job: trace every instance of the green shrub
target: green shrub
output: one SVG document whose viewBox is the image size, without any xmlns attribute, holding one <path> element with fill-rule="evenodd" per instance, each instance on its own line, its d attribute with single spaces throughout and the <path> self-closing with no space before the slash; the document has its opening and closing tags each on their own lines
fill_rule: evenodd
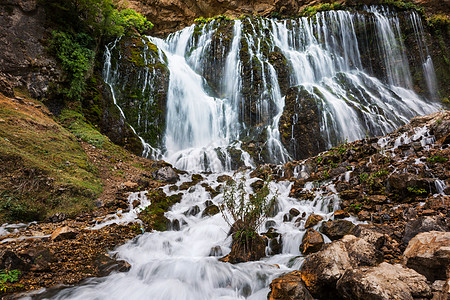
<svg viewBox="0 0 450 300">
<path fill-rule="evenodd" d="M 3 269 L 1 270 L 0 271 L 0 292 L 6 292 L 8 288 L 8 281 L 11 283 L 17 282 L 21 273 L 19 270 L 7 270 Z"/>
</svg>

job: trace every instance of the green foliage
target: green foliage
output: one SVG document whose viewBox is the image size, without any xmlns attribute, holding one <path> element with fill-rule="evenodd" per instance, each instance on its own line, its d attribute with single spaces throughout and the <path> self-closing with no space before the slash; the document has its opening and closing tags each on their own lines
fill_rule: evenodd
<svg viewBox="0 0 450 300">
<path fill-rule="evenodd" d="M 407 187 L 408 192 L 409 192 L 416 195 L 417 196 L 424 195 L 428 192 L 425 189 L 414 186 L 412 187 Z"/>
<path fill-rule="evenodd" d="M 80 99 L 85 87 L 86 75 L 92 64 L 95 54 L 92 49 L 94 46 L 94 41 L 88 34 L 81 33 L 74 35 L 56 30 L 52 32 L 52 38 L 50 42 L 50 49 L 52 52 L 59 60 L 63 69 L 67 75 L 70 83 L 69 87 L 62 90 L 63 94 L 69 99 L 78 100 Z"/>
<path fill-rule="evenodd" d="M 362 208 L 362 204 L 360 203 L 353 203 L 350 205 L 350 209 L 356 212 L 362 211 L 361 210 Z"/>
<path fill-rule="evenodd" d="M 6 292 L 8 288 L 8 282 L 11 283 L 17 282 L 21 273 L 20 271 L 15 269 L 13 270 L 0 269 L 0 292 Z"/>
<path fill-rule="evenodd" d="M 13 221 L 20 220 L 29 222 L 33 221 L 38 220 L 42 217 L 42 213 L 38 210 L 36 206 L 26 202 L 16 197 L 12 194 L 5 191 L 0 193 L 0 211 L 2 211 L 5 216 L 6 220 Z"/>
<path fill-rule="evenodd" d="M 302 17 L 311 17 L 318 13 L 319 12 L 325 11 L 336 10 L 342 9 L 342 5 L 338 3 L 323 3 L 313 6 L 308 6 L 303 9 L 300 13 L 301 18 Z"/>
<path fill-rule="evenodd" d="M 424 8 L 417 5 L 411 2 L 406 2 L 399 0 L 385 0 L 381 3 L 395 7 L 402 10 L 416 10 L 418 13 L 423 14 L 424 14 Z"/>
<path fill-rule="evenodd" d="M 438 155 L 434 156 L 429 158 L 427 158 L 427 161 L 434 164 L 435 163 L 444 163 L 448 161 L 448 158 L 443 157 Z"/>
<path fill-rule="evenodd" d="M 227 21 L 232 20 L 227 16 L 223 15 L 219 15 L 217 16 L 208 18 L 200 17 L 195 19 L 194 22 L 199 25 L 204 25 L 214 20 L 220 21 L 227 20 Z"/>
<path fill-rule="evenodd" d="M 360 181 L 364 182 L 365 181 L 369 178 L 369 174 L 367 173 L 361 173 L 359 176 Z"/>
<path fill-rule="evenodd" d="M 450 19 L 446 15 L 438 14 L 427 19 L 427 25 L 435 30 L 439 29 L 448 30 L 450 26 Z"/>
<path fill-rule="evenodd" d="M 276 195 L 272 197 L 268 197 L 270 192 L 269 187 L 270 177 L 265 181 L 263 187 L 255 192 L 254 194 L 247 194 L 245 187 L 245 181 L 242 177 L 237 183 L 235 180 L 229 180 L 226 184 L 223 190 L 223 201 L 219 204 L 219 208 L 224 218 L 229 225 L 237 224 L 238 227 L 234 238 L 236 239 L 245 245 L 250 245 L 250 240 L 254 238 L 258 229 L 267 217 L 267 216 L 276 203 Z"/>
</svg>

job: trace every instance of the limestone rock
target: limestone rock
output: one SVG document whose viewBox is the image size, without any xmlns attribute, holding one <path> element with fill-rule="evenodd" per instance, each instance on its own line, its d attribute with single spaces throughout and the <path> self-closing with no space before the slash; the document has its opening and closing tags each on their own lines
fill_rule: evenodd
<svg viewBox="0 0 450 300">
<path fill-rule="evenodd" d="M 411 221 L 406 224 L 405 231 L 403 239 L 403 242 L 406 244 L 415 236 L 419 233 L 423 232 L 436 231 L 450 231 L 450 229 L 444 218 L 436 216 L 425 216 Z"/>
<path fill-rule="evenodd" d="M 324 239 L 320 233 L 311 228 L 309 228 L 306 232 L 303 238 L 302 242 L 300 246 L 300 251 L 305 255 L 319 251 L 322 247 L 324 243 Z"/>
<path fill-rule="evenodd" d="M 169 166 L 168 166 L 161 168 L 154 172 L 152 173 L 156 180 L 159 180 L 164 182 L 173 183 L 177 182 L 179 180 L 179 176 L 178 176 L 173 168 Z"/>
<path fill-rule="evenodd" d="M 335 220 L 342 219 L 343 219 L 350 216 L 349 213 L 343 210 L 336 210 L 333 215 L 334 215 Z"/>
<path fill-rule="evenodd" d="M 377 299 L 384 300 L 397 299 L 408 300 L 416 299 L 431 298 L 431 290 L 426 281 L 424 276 L 411 269 L 405 268 L 399 264 L 393 265 L 387 263 L 383 263 L 375 267 L 363 267 L 356 269 L 348 269 L 337 283 L 337 288 L 341 296 L 347 299 Z"/>
<path fill-rule="evenodd" d="M 447 279 L 450 275 L 450 232 L 446 232 L 430 231 L 432 232 L 421 233 L 415 236 L 409 243 L 404 253 L 404 262 L 406 266 L 413 269 L 427 277 L 427 279 L 431 281 Z"/>
<path fill-rule="evenodd" d="M 271 290 L 267 298 L 269 300 L 296 300 L 298 299 L 313 300 L 313 298 L 302 282 L 301 279 L 301 275 L 299 271 L 294 271 L 273 280 L 270 285 Z"/>
<path fill-rule="evenodd" d="M 341 238 L 347 234 L 350 234 L 352 230 L 355 226 L 351 221 L 343 220 L 337 220 L 335 221 L 329 221 L 322 224 L 321 231 L 323 233 L 327 236 L 332 240 L 336 240 Z"/>
<path fill-rule="evenodd" d="M 65 226 L 57 229 L 52 233 L 50 238 L 51 238 L 52 241 L 59 241 L 69 239 L 75 239 L 78 234 L 78 232 L 71 228 L 67 226 Z"/>
<path fill-rule="evenodd" d="M 381 255 L 372 245 L 361 239 L 351 235 L 346 235 L 340 240 L 327 244 L 318 252 L 307 257 L 301 269 L 301 277 L 307 288 L 315 298 L 328 299 L 335 297 L 336 289 L 336 283 L 347 270 L 361 266 L 373 266 L 381 261 Z"/>
</svg>

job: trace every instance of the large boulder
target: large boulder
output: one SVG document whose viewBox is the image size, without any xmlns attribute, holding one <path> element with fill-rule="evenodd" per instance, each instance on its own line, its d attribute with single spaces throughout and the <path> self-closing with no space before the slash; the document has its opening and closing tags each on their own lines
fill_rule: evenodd
<svg viewBox="0 0 450 300">
<path fill-rule="evenodd" d="M 152 174 L 156 180 L 162 181 L 163 182 L 174 183 L 178 181 L 179 180 L 179 176 L 178 175 L 172 167 L 168 166 L 164 167 L 163 167 L 153 172 Z"/>
<path fill-rule="evenodd" d="M 432 294 L 424 276 L 411 269 L 406 268 L 399 264 L 393 265 L 387 263 L 383 263 L 375 267 L 363 267 L 356 269 L 350 269 L 346 271 L 342 277 L 337 283 L 337 288 L 340 295 L 345 299 L 372 299 L 387 300 L 391 299 L 406 300 L 431 298 Z"/>
<path fill-rule="evenodd" d="M 305 228 L 309 228 L 314 226 L 318 224 L 319 222 L 323 220 L 323 217 L 319 215 L 313 214 L 311 214 L 307 219 L 305 223 Z"/>
<path fill-rule="evenodd" d="M 324 240 L 321 234 L 310 227 L 306 232 L 302 240 L 302 242 L 300 246 L 300 251 L 305 255 L 316 252 L 320 250 L 324 244 Z"/>
<path fill-rule="evenodd" d="M 59 241 L 69 239 L 74 239 L 80 233 L 75 230 L 67 226 L 65 226 L 57 229 L 52 233 L 50 239 L 53 241 Z"/>
<path fill-rule="evenodd" d="M 404 262 L 407 267 L 411 268 L 424 275 L 427 279 L 431 281 L 448 279 L 450 275 L 450 232 L 444 232 L 430 231 L 432 232 L 421 233 L 415 236 L 409 243 L 404 253 Z"/>
<path fill-rule="evenodd" d="M 332 299 L 336 294 L 336 283 L 347 270 L 363 266 L 373 266 L 381 261 L 381 254 L 370 244 L 364 240 L 351 235 L 346 235 L 340 240 L 325 245 L 322 250 L 307 257 L 301 269 L 301 277 L 307 288 L 315 298 L 328 299 Z"/>
<path fill-rule="evenodd" d="M 364 224 L 359 224 L 353 228 L 351 232 L 351 234 L 356 236 L 375 246 L 375 248 L 379 250 L 384 244 L 386 240 L 386 235 L 378 231 L 374 225 Z"/>
<path fill-rule="evenodd" d="M 329 221 L 322 224 L 320 231 L 330 238 L 332 240 L 336 240 L 341 238 L 346 235 L 351 233 L 352 229 L 356 226 L 350 221 L 344 220 L 338 220 L 334 221 Z"/>
<path fill-rule="evenodd" d="M 271 290 L 267 297 L 268 300 L 295 300 L 300 299 L 309 300 L 313 300 L 313 298 L 302 282 L 301 279 L 301 275 L 299 271 L 294 271 L 273 280 L 270 285 Z"/>
<path fill-rule="evenodd" d="M 406 224 L 405 229 L 404 236 L 402 241 L 406 244 L 414 237 L 418 234 L 423 232 L 436 231 L 441 231 L 443 232 L 450 231 L 449 224 L 447 224 L 446 219 L 442 217 L 436 216 L 426 216 L 424 217 L 420 217 L 416 219 L 410 221 Z"/>
</svg>

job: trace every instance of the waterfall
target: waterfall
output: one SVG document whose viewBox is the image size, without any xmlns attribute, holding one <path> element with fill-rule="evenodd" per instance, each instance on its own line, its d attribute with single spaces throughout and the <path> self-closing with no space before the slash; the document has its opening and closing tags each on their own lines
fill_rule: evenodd
<svg viewBox="0 0 450 300">
<path fill-rule="evenodd" d="M 220 172 L 241 165 L 254 166 L 255 160 L 276 163 L 317 153 L 346 140 L 351 141 L 365 137 L 387 134 L 414 116 L 430 113 L 439 109 L 439 105 L 420 96 L 412 90 L 413 82 L 401 30 L 401 21 L 397 14 L 383 7 L 369 7 L 362 13 L 347 11 L 333 11 L 318 13 L 314 17 L 280 21 L 261 18 L 247 18 L 233 21 L 215 20 L 205 24 L 193 25 L 171 35 L 165 39 L 147 37 L 158 49 L 162 63 L 166 65 L 169 72 L 165 116 L 165 129 L 161 147 L 145 150 L 166 160 L 181 169 Z M 406 21 L 413 27 L 420 54 L 426 84 L 432 99 L 436 89 L 436 80 L 431 59 L 426 46 L 421 20 L 415 12 L 409 12 Z M 112 72 L 107 58 L 104 75 L 114 94 L 114 78 L 120 77 L 120 72 Z M 313 139 L 311 149 L 300 155 L 305 141 L 302 131 L 310 126 L 317 132 L 307 133 Z M 145 74 L 142 91 L 149 87 L 156 76 Z M 251 153 L 248 144 L 259 146 L 259 154 Z M 372 44 L 367 43 L 367 33 L 371 34 Z M 307 108 L 316 112 L 312 117 Z M 141 111 L 139 116 L 145 116 L 146 111 Z M 106 51 L 113 51 L 115 44 Z"/>
</svg>

